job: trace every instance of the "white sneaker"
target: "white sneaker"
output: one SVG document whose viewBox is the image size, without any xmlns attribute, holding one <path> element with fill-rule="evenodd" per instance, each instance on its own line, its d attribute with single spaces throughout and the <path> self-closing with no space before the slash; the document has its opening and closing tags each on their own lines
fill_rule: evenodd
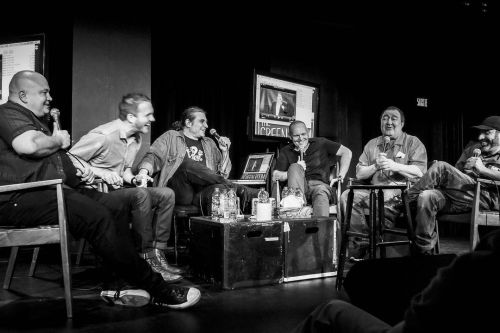
<svg viewBox="0 0 500 333">
<path fill-rule="evenodd" d="M 100 296 L 103 300 L 110 304 L 114 304 L 119 305 L 133 307 L 141 307 L 147 305 L 150 301 L 150 296 L 148 292 L 144 290 L 138 289 L 128 289 L 124 290 L 105 290 L 101 291 Z"/>
</svg>

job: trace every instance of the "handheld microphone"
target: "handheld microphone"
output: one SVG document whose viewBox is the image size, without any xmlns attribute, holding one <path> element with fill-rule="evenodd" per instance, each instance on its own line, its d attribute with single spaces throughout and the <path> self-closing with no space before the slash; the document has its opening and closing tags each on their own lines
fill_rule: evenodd
<svg viewBox="0 0 500 333">
<path fill-rule="evenodd" d="M 481 155 L 481 150 L 477 148 L 473 150 L 473 157 L 480 157 Z"/>
<path fill-rule="evenodd" d="M 385 153 L 390 142 L 390 136 L 384 136 L 384 153 Z"/>
<path fill-rule="evenodd" d="M 213 137 L 219 141 L 220 141 L 221 137 L 220 136 L 214 128 L 212 128 L 209 132 Z"/>
<path fill-rule="evenodd" d="M 60 119 L 60 113 L 59 109 L 55 108 L 52 108 L 50 111 L 50 115 L 53 119 L 54 123 L 54 129 L 57 130 L 61 130 Z"/>
</svg>

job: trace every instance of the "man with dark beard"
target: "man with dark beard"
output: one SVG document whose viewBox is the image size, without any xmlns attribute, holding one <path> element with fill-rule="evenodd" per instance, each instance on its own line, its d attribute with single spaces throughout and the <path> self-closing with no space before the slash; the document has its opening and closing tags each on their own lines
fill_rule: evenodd
<svg viewBox="0 0 500 333">
<path fill-rule="evenodd" d="M 417 253 L 429 254 L 434 247 L 437 240 L 437 235 L 435 230 L 436 214 L 441 213 L 458 213 L 470 211 L 474 195 L 475 179 L 480 178 L 495 180 L 500 180 L 500 116 L 489 116 L 479 125 L 473 127 L 479 130 L 477 143 L 471 145 L 464 150 L 455 167 L 445 162 L 439 161 L 433 164 L 418 182 L 408 190 L 409 202 L 416 202 L 416 247 Z M 481 209 L 498 210 L 498 194 L 496 188 L 486 188 L 482 193 L 480 200 Z"/>
</svg>

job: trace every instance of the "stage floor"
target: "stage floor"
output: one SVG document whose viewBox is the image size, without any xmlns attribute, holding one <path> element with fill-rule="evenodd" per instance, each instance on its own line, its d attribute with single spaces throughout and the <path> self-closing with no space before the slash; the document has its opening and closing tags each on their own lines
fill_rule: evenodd
<svg viewBox="0 0 500 333">
<path fill-rule="evenodd" d="M 0 289 L 0 332 L 22 331 L 39 332 L 138 332 L 170 332 L 181 333 L 216 332 L 220 333 L 231 332 L 270 332 L 274 333 L 289 332 L 319 304 L 328 300 L 334 296 L 335 277 L 286 283 L 282 284 L 224 291 L 213 288 L 210 284 L 187 277 L 182 283 L 196 286 L 202 290 L 202 299 L 195 307 L 186 310 L 177 311 L 148 306 L 141 308 L 128 308 L 107 305 L 98 296 L 100 284 L 97 271 L 90 265 L 93 257 L 88 255 L 82 267 L 73 267 L 74 316 L 72 320 L 66 320 L 61 276 L 59 262 L 47 257 L 54 250 L 41 248 L 40 262 L 35 279 L 27 276 L 30 251 L 21 251 L 10 291 Z M 468 243 L 466 239 L 442 239 L 441 246 L 441 253 L 462 253 L 467 251 Z M 0 276 L 3 280 L 7 262 L 7 252 L 2 250 L 0 260 Z"/>
</svg>

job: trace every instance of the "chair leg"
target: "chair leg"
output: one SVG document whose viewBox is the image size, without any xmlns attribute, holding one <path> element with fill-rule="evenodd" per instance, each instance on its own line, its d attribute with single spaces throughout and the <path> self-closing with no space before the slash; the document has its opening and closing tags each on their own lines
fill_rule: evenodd
<svg viewBox="0 0 500 333">
<path fill-rule="evenodd" d="M 436 239 L 437 237 L 436 243 L 434 249 L 434 253 L 436 254 L 440 254 L 440 241 L 438 225 L 438 221 L 436 218 L 435 225 Z"/>
<path fill-rule="evenodd" d="M 64 291 L 66 303 L 67 315 L 68 318 L 72 318 L 73 311 L 72 310 L 72 301 L 71 280 L 70 259 L 68 246 L 67 239 L 61 239 L 61 249 L 62 267 L 63 273 Z"/>
<path fill-rule="evenodd" d="M 342 223 L 341 229 L 341 243 L 339 252 L 337 273 L 336 282 L 336 287 L 335 285 L 337 291 L 341 291 L 343 283 L 343 279 L 344 269 L 347 253 L 346 255 L 349 238 L 348 233 L 350 227 L 350 223 L 352 207 L 353 203 L 354 191 L 350 190 L 348 194 L 346 209 L 345 219 Z"/>
<path fill-rule="evenodd" d="M 12 247 L 11 250 L 7 269 L 6 274 L 4 279 L 3 288 L 5 289 L 9 289 L 10 287 L 12 277 L 16 262 L 17 255 L 19 248 L 19 247 L 15 246 L 17 247 Z"/>
<path fill-rule="evenodd" d="M 175 265 L 179 264 L 178 263 L 178 238 L 177 217 L 175 214 L 173 217 L 173 223 L 172 225 L 174 233 L 174 251 Z"/>
<path fill-rule="evenodd" d="M 78 266 L 80 265 L 81 261 L 84 251 L 86 245 L 86 241 L 83 237 L 82 239 L 80 239 L 77 256 L 76 260 L 75 265 Z"/>
<path fill-rule="evenodd" d="M 37 260 L 39 253 L 40 247 L 35 247 L 33 253 L 32 259 L 28 275 L 29 277 L 33 277 L 36 269 L 37 264 Z"/>
</svg>

